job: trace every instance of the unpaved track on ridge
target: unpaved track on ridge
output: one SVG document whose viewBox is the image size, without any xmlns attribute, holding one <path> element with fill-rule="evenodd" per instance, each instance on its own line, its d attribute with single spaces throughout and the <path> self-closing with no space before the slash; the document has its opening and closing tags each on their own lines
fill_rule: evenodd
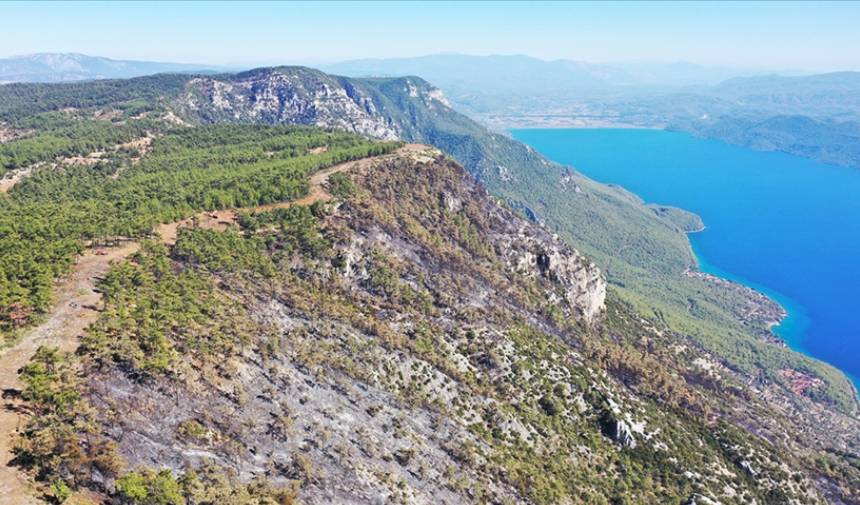
<svg viewBox="0 0 860 505">
<path fill-rule="evenodd" d="M 7 174 L 0 176 L 0 193 L 8 193 L 16 184 L 30 173 L 32 169 L 28 168 L 26 169 L 19 169 Z"/>
<path fill-rule="evenodd" d="M 22 505 L 42 503 L 34 498 L 29 479 L 16 468 L 8 465 L 14 456 L 12 452 L 15 436 L 25 423 L 27 414 L 20 411 L 21 403 L 16 394 L 23 388 L 17 371 L 27 363 L 39 347 L 45 345 L 57 347 L 64 351 L 71 351 L 77 347 L 79 337 L 87 326 L 96 320 L 98 313 L 95 309 L 101 305 L 101 295 L 94 291 L 97 280 L 106 274 L 114 260 L 123 260 L 138 250 L 138 243 L 130 242 L 119 247 L 104 249 L 105 256 L 89 252 L 78 258 L 70 274 L 61 281 L 56 292 L 56 303 L 47 320 L 28 332 L 26 336 L 0 356 L 0 389 L 4 393 L 0 410 L 0 505 Z"/>
<path fill-rule="evenodd" d="M 36 492 L 27 476 L 9 464 L 14 457 L 12 450 L 15 438 L 26 422 L 27 414 L 21 410 L 22 402 L 16 397 L 23 387 L 17 371 L 26 364 L 40 346 L 52 346 L 64 351 L 72 351 L 77 348 L 80 336 L 90 324 L 96 321 L 101 303 L 101 295 L 95 291 L 96 284 L 108 271 L 112 262 L 126 259 L 139 249 L 138 242 L 127 242 L 121 246 L 102 249 L 103 255 L 90 251 L 78 258 L 70 274 L 60 281 L 55 293 L 56 302 L 46 321 L 28 331 L 24 337 L 0 355 L 0 390 L 4 394 L 0 406 L 0 505 L 44 505 L 35 496 Z M 325 190 L 324 185 L 332 174 L 356 168 L 366 167 L 393 155 L 389 154 L 341 163 L 313 174 L 309 181 L 310 191 L 308 195 L 296 200 L 237 210 L 225 210 L 212 213 L 201 213 L 196 216 L 197 226 L 222 230 L 236 221 L 239 212 L 262 211 L 328 201 L 334 198 Z M 171 245 L 175 243 L 179 226 L 192 226 L 193 218 L 158 226 L 155 231 L 165 244 Z M 408 144 L 396 153 L 417 152 L 427 150 L 428 146 Z"/>
<path fill-rule="evenodd" d="M 314 173 L 309 180 L 309 194 L 299 199 L 247 208 L 233 209 L 199 213 L 192 217 L 180 221 L 157 226 L 155 232 L 166 245 L 175 245 L 179 228 L 195 226 L 199 228 L 223 230 L 229 226 L 236 223 L 239 214 L 245 212 L 263 212 L 281 208 L 287 208 L 298 205 L 303 206 L 310 205 L 317 202 L 328 202 L 334 197 L 327 192 L 324 186 L 330 176 L 337 173 L 369 166 L 384 159 L 393 157 L 406 153 L 419 153 L 433 148 L 420 144 L 407 144 L 391 154 L 375 156 L 341 163 Z"/>
</svg>

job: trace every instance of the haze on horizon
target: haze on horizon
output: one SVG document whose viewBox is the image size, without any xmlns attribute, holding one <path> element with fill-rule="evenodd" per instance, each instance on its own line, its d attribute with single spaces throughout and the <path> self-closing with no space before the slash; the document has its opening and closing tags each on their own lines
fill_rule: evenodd
<svg viewBox="0 0 860 505">
<path fill-rule="evenodd" d="M 810 3 L 800 2 L 706 3 L 601 3 L 425 2 L 403 3 L 373 2 L 289 3 L 248 2 L 198 3 L 115 3 L 84 2 L 44 3 L 11 2 L 0 5 L 5 34 L 0 58 L 42 52 L 73 52 L 112 58 L 230 66 L 249 66 L 279 64 L 322 64 L 353 59 L 407 57 L 439 53 L 488 54 L 525 54 L 547 60 L 566 59 L 599 63 L 646 62 L 657 63 L 688 62 L 706 65 L 769 70 L 819 72 L 860 69 L 860 31 L 856 30 L 860 15 L 860 2 Z"/>
</svg>

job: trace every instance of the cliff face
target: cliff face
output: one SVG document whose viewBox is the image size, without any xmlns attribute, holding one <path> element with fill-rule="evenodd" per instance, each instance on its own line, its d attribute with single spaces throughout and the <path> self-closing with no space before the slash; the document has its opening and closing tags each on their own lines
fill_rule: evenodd
<svg viewBox="0 0 860 505">
<path fill-rule="evenodd" d="M 569 319 L 590 325 L 598 322 L 606 296 L 606 282 L 597 266 L 542 227 L 519 217 L 498 205 L 485 189 L 453 163 L 446 160 L 438 150 L 433 156 L 413 158 L 412 166 L 381 166 L 362 183 L 377 192 L 374 207 L 390 208 L 384 215 L 403 215 L 414 209 L 413 218 L 433 235 L 449 237 L 462 249 L 455 264 L 445 265 L 453 279 L 464 262 L 468 271 L 486 263 L 486 268 L 500 269 L 512 279 L 522 278 L 535 283 L 544 291 L 547 303 Z M 395 250 L 395 255 L 406 261 L 416 256 L 427 260 L 439 256 L 432 246 L 422 253 Z M 394 244 L 406 241 L 407 237 L 398 237 L 398 228 L 386 228 L 383 237 L 393 237 Z M 407 198 L 386 198 L 389 187 L 398 187 Z M 510 291 L 517 284 L 512 280 L 505 291 Z M 379 188 L 378 178 L 387 185 Z M 434 207 L 442 211 L 429 212 Z"/>
<path fill-rule="evenodd" d="M 187 114 L 198 115 L 203 121 L 226 120 L 241 122 L 255 122 L 316 125 L 323 128 L 347 131 L 379 139 L 392 140 L 397 138 L 396 132 L 384 119 L 380 118 L 372 102 L 361 95 L 350 97 L 345 89 L 327 77 L 306 72 L 300 77 L 289 71 L 260 74 L 241 74 L 229 80 L 202 77 L 191 80 L 183 100 L 183 107 Z"/>
<path fill-rule="evenodd" d="M 449 110 L 447 102 L 439 90 L 416 78 L 393 79 L 379 82 L 347 79 L 300 67 L 281 67 L 270 69 L 255 70 L 225 77 L 197 77 L 188 82 L 185 92 L 176 101 L 178 111 L 185 116 L 204 122 L 228 121 L 233 122 L 312 125 L 324 128 L 350 132 L 381 140 L 407 139 L 418 140 L 417 132 L 425 125 L 416 123 L 414 114 L 402 111 L 403 100 L 416 102 L 416 110 L 440 107 Z M 393 104 L 392 95 L 399 103 Z"/>
<path fill-rule="evenodd" d="M 178 114 L 193 122 L 224 122 L 302 124 L 343 130 L 378 139 L 399 139 L 433 145 L 456 158 L 475 177 L 485 182 L 528 183 L 518 178 L 535 168 L 545 170 L 549 163 L 525 146 L 504 136 L 492 133 L 465 116 L 454 111 L 440 90 L 419 77 L 364 79 L 335 76 L 304 67 L 278 67 L 253 70 L 235 75 L 198 77 L 188 81 L 183 92 L 172 103 Z"/>
<path fill-rule="evenodd" d="M 606 283 L 596 266 L 586 260 L 576 252 L 563 245 L 556 236 L 549 238 L 531 233 L 524 226 L 517 231 L 502 238 L 502 247 L 509 264 L 513 264 L 517 272 L 548 279 L 560 291 L 554 297 L 554 302 L 562 302 L 570 311 L 575 313 L 588 323 L 594 323 L 603 308 L 606 295 Z"/>
</svg>

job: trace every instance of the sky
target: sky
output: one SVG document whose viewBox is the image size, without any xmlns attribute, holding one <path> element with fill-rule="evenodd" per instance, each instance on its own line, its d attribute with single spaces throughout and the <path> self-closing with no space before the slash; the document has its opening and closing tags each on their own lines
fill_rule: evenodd
<svg viewBox="0 0 860 505">
<path fill-rule="evenodd" d="M 657 3 L 471 2 L 288 2 L 140 2 L 0 2 L 0 57 L 41 52 L 74 52 L 113 58 L 224 65 L 281 64 L 320 64 L 360 58 L 404 57 L 449 52 L 472 54 L 525 54 L 545 59 L 570 59 L 593 62 L 687 62 L 722 66 L 820 71 L 860 69 L 860 2 Z"/>
</svg>

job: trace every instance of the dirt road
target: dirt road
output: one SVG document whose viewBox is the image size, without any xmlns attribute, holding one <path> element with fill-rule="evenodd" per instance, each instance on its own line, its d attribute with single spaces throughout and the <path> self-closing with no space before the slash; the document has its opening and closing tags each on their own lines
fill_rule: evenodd
<svg viewBox="0 0 860 505">
<path fill-rule="evenodd" d="M 309 180 L 309 193 L 300 199 L 248 208 L 234 209 L 200 213 L 191 218 L 172 223 L 157 226 L 155 232 L 166 245 L 175 245 L 179 228 L 194 226 L 207 229 L 223 230 L 236 222 L 240 213 L 253 211 L 261 212 L 298 205 L 310 205 L 317 202 L 325 202 L 330 200 L 334 197 L 326 191 L 325 185 L 331 175 L 353 169 L 363 168 L 390 157 L 397 156 L 407 153 L 421 153 L 433 148 L 420 144 L 407 144 L 394 153 L 341 163 L 320 171 L 312 175 Z"/>
<path fill-rule="evenodd" d="M 56 291 L 56 304 L 46 320 L 31 330 L 13 346 L 5 350 L 0 357 L 0 389 L 4 393 L 0 410 L 0 505 L 41 505 L 45 503 L 35 498 L 35 491 L 26 475 L 8 464 L 13 458 L 12 448 L 16 436 L 25 424 L 27 416 L 17 395 L 23 387 L 17 373 L 30 359 L 39 347 L 44 345 L 56 347 L 63 351 L 73 351 L 79 343 L 79 336 L 96 320 L 102 297 L 95 290 L 96 284 L 108 271 L 112 262 L 126 259 L 139 249 L 139 243 L 129 242 L 119 247 L 102 249 L 103 255 L 90 251 L 78 259 L 69 276 L 61 280 Z M 338 164 L 313 174 L 309 180 L 310 193 L 302 199 L 245 209 L 227 210 L 196 215 L 197 225 L 214 229 L 222 229 L 235 222 L 241 211 L 263 211 L 330 200 L 334 198 L 325 189 L 325 184 L 332 174 L 369 165 L 395 155 L 390 154 Z M 156 232 L 167 245 L 175 244 L 178 227 L 192 225 L 191 218 L 157 227 Z M 398 153 L 419 153 L 426 150 L 426 146 L 411 144 L 400 149 Z"/>
<path fill-rule="evenodd" d="M 33 498 L 28 478 L 15 468 L 8 465 L 13 456 L 11 449 L 15 436 L 25 423 L 27 415 L 20 411 L 21 404 L 16 395 L 22 388 L 17 371 L 27 363 L 39 347 L 44 345 L 55 346 L 67 352 L 77 347 L 78 339 L 88 325 L 95 321 L 98 313 L 95 309 L 101 302 L 101 296 L 94 291 L 97 280 L 106 274 L 112 262 L 126 258 L 137 250 L 138 244 L 128 243 L 118 247 L 103 250 L 108 254 L 100 255 L 90 252 L 80 257 L 69 276 L 61 281 L 56 292 L 56 303 L 47 320 L 31 330 L 15 345 L 7 349 L 0 357 L 0 389 L 4 393 L 0 410 L 0 505 L 21 505 L 43 503 Z"/>
</svg>

